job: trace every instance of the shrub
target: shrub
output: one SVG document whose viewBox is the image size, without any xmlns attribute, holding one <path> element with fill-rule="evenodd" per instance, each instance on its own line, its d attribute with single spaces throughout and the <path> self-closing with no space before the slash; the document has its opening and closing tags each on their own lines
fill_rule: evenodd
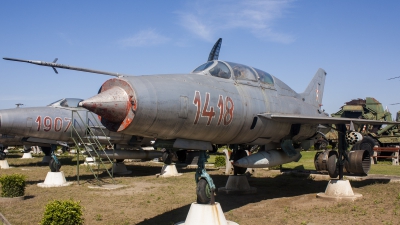
<svg viewBox="0 0 400 225">
<path fill-rule="evenodd" d="M 75 202 L 72 199 L 70 200 L 61 201 L 57 200 L 51 201 L 46 205 L 45 209 L 44 216 L 40 224 L 45 225 L 79 225 L 83 224 L 82 212 L 82 208 L 79 201 Z"/>
<path fill-rule="evenodd" d="M 24 196 L 25 192 L 26 184 L 25 178 L 26 180 L 26 176 L 21 174 L 13 174 L 11 175 L 4 175 L 0 177 L 1 189 L 1 197 L 17 197 Z"/>
<path fill-rule="evenodd" d="M 214 166 L 217 167 L 225 167 L 225 157 L 223 156 L 216 156 Z"/>
</svg>

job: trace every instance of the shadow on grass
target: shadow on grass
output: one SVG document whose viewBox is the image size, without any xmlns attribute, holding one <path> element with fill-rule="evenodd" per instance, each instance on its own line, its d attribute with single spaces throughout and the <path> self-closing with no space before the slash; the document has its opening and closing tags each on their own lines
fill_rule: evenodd
<svg viewBox="0 0 400 225">
<path fill-rule="evenodd" d="M 36 197 L 32 195 L 26 195 L 28 196 L 24 196 L 24 200 L 32 199 Z"/>
<path fill-rule="evenodd" d="M 302 174 L 284 174 L 274 177 L 261 178 L 251 177 L 247 179 L 251 187 L 257 187 L 257 194 L 241 195 L 217 193 L 216 197 L 216 201 L 220 203 L 224 213 L 241 207 L 248 204 L 260 202 L 264 200 L 279 198 L 292 197 L 310 194 L 315 194 L 326 191 L 325 190 L 329 181 L 323 180 L 318 181 L 313 180 Z M 138 223 L 139 225 L 158 224 L 171 224 L 185 220 L 189 211 L 190 205 L 188 205 L 169 211 L 165 213 Z M 390 180 L 380 179 L 367 179 L 369 180 L 356 181 L 352 181 L 351 184 L 353 187 L 358 188 L 377 183 L 378 182 L 386 183 Z M 211 175 L 217 188 L 225 186 L 228 176 L 222 175 Z"/>
<path fill-rule="evenodd" d="M 284 197 L 292 197 L 307 194 L 318 193 L 325 190 L 328 181 L 316 181 L 303 177 L 299 177 L 288 175 L 279 175 L 273 178 L 258 178 L 252 177 L 248 178 L 250 186 L 257 188 L 257 193 L 248 195 L 238 195 L 217 193 L 216 201 L 220 203 L 224 213 L 251 203 L 259 202 L 265 200 Z M 184 221 L 189 211 L 190 205 L 175 209 L 147 220 L 141 222 L 140 225 L 153 224 L 169 224 L 165 222 L 168 221 L 175 222 Z M 211 175 L 217 188 L 225 186 L 228 176 L 222 175 Z"/>
</svg>

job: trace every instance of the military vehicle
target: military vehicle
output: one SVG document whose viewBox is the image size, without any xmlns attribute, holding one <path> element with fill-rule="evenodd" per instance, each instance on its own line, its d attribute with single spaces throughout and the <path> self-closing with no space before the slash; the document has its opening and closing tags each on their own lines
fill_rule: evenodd
<svg viewBox="0 0 400 225">
<path fill-rule="evenodd" d="M 303 93 L 297 93 L 277 77 L 259 69 L 241 64 L 219 60 L 214 50 L 221 48 L 217 41 L 207 61 L 186 74 L 150 75 L 132 76 L 58 64 L 53 62 L 36 61 L 8 58 L 3 59 L 51 67 L 106 74 L 110 74 L 118 77 L 106 81 L 100 88 L 98 94 L 79 103 L 79 105 L 99 115 L 102 124 L 111 131 L 141 137 L 156 138 L 156 146 L 164 147 L 170 152 L 184 150 L 213 150 L 213 145 L 224 144 L 231 144 L 233 152 L 231 157 L 234 162 L 234 175 L 243 173 L 249 168 L 258 168 L 269 167 L 298 160 L 301 156 L 300 147 L 306 149 L 313 144 L 319 124 L 329 126 L 334 123 L 340 132 L 339 139 L 339 153 L 329 155 L 329 175 L 343 180 L 343 168 L 345 160 L 355 168 L 370 164 L 368 151 L 357 151 L 368 156 L 368 157 L 353 157 L 347 153 L 344 137 L 347 123 L 376 125 L 395 122 L 384 122 L 361 119 L 329 117 L 321 110 L 326 73 L 322 68 L 318 70 Z M 199 168 L 195 174 L 197 200 L 200 204 L 212 202 L 213 192 L 215 185 L 204 169 L 205 160 L 199 159 Z M 255 145 L 261 146 L 258 152 L 249 156 L 243 152 Z"/>
<path fill-rule="evenodd" d="M 384 126 L 380 125 L 359 124 L 355 126 L 355 131 L 362 135 L 362 139 L 354 142 L 355 135 L 348 135 L 349 143 L 353 144 L 352 149 L 361 149 L 369 151 L 370 155 L 373 155 L 373 146 L 386 147 L 390 147 L 400 145 L 400 134 L 399 125 L 393 124 Z M 382 121 L 393 121 L 392 114 L 387 110 L 385 110 L 381 103 L 373 97 L 367 97 L 364 99 L 355 99 L 345 103 L 338 112 L 331 114 L 332 117 L 360 118 L 364 119 Z M 395 121 L 399 121 L 400 117 L 400 112 L 397 112 Z"/>
</svg>

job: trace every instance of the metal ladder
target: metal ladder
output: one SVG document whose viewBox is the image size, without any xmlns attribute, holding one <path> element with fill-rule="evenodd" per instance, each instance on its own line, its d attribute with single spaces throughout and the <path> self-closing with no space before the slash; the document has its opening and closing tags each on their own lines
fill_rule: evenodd
<svg viewBox="0 0 400 225">
<path fill-rule="evenodd" d="M 104 144 L 108 145 L 113 146 L 104 132 L 103 127 L 96 118 L 98 116 L 93 113 L 85 111 L 72 110 L 71 125 L 71 137 L 75 144 L 77 151 L 77 181 L 79 185 L 79 154 L 83 149 L 88 155 L 88 157 L 97 158 L 99 163 L 98 165 L 97 172 L 93 170 L 92 166 L 87 166 L 93 174 L 97 181 L 97 185 L 102 186 L 99 177 L 99 171 L 101 165 L 103 167 L 115 185 L 113 166 L 111 169 L 107 169 L 105 162 L 109 162 L 112 166 L 114 161 L 107 156 L 107 159 L 103 159 L 98 155 L 101 150 L 106 156 L 105 151 Z M 106 137 L 106 140 L 101 143 L 98 137 L 101 135 L 102 137 Z M 86 114 L 85 118 L 81 117 L 80 113 Z M 100 131 L 100 135 L 96 131 Z"/>
</svg>

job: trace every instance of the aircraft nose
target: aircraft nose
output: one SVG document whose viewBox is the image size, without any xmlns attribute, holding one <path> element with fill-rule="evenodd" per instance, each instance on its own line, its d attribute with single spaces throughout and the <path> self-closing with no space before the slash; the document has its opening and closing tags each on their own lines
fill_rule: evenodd
<svg viewBox="0 0 400 225">
<path fill-rule="evenodd" d="M 118 123 L 122 122 L 125 118 L 130 103 L 129 101 L 129 97 L 123 89 L 119 87 L 114 87 L 99 94 L 81 102 L 79 105 L 99 115 L 103 118 L 111 122 Z"/>
<path fill-rule="evenodd" d="M 119 131 L 125 129 L 132 121 L 136 107 L 136 100 L 133 89 L 124 81 L 116 79 L 112 79 L 104 83 L 99 94 L 96 95 L 79 103 L 79 107 L 80 106 L 89 110 L 90 111 L 95 113 L 101 117 L 101 121 L 106 128 L 112 131 Z"/>
</svg>

